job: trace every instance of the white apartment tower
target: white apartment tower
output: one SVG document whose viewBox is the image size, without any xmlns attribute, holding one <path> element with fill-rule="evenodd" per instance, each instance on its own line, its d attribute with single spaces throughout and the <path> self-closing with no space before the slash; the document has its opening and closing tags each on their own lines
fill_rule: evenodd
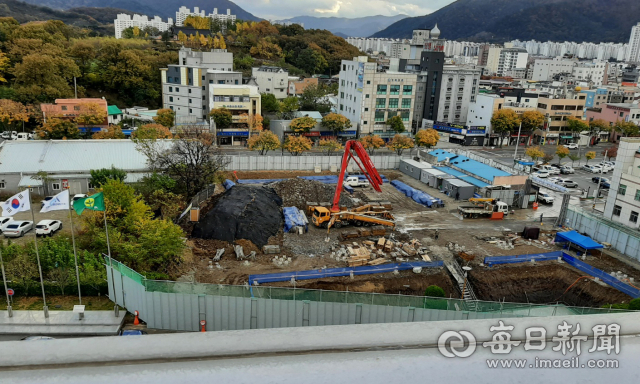
<svg viewBox="0 0 640 384">
<path fill-rule="evenodd" d="M 185 19 L 189 16 L 208 17 L 215 21 L 218 21 L 222 23 L 231 22 L 235 22 L 236 19 L 236 15 L 232 15 L 230 9 L 227 9 L 227 14 L 218 14 L 218 9 L 214 8 L 213 12 L 206 15 L 204 10 L 200 10 L 199 7 L 195 7 L 193 12 L 188 8 L 182 5 L 176 13 L 176 26 L 183 26 Z"/>
<path fill-rule="evenodd" d="M 114 21 L 115 37 L 118 39 L 122 38 L 122 32 L 126 29 L 132 27 L 137 27 L 141 29 L 148 27 L 152 27 L 157 28 L 161 32 L 167 31 L 173 24 L 173 18 L 168 18 L 167 22 L 163 22 L 161 18 L 157 16 L 150 20 L 146 15 L 141 15 L 135 14 L 131 16 L 127 14 L 118 14 L 116 19 Z"/>
<path fill-rule="evenodd" d="M 632 27 L 627 54 L 627 61 L 632 62 L 640 62 L 640 22 L 633 27 Z"/>
<path fill-rule="evenodd" d="M 468 112 L 471 103 L 475 103 L 479 90 L 479 83 L 482 72 L 482 68 L 475 66 L 463 66 L 445 65 L 443 69 L 437 121 L 459 124 L 466 124 Z"/>
<path fill-rule="evenodd" d="M 526 68 L 528 59 L 528 54 L 525 48 L 505 48 L 500 52 L 500 56 L 498 62 L 498 67 L 496 73 L 500 76 L 513 72 L 517 69 L 522 69 Z"/>
</svg>

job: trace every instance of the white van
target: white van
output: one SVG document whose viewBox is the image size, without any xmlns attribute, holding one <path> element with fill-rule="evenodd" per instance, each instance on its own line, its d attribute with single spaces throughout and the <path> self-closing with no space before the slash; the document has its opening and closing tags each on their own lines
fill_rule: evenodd
<svg viewBox="0 0 640 384">
<path fill-rule="evenodd" d="M 18 133 L 17 136 L 16 140 L 21 141 L 26 141 L 31 139 L 30 134 L 25 132 L 20 132 L 22 133 Z"/>
</svg>

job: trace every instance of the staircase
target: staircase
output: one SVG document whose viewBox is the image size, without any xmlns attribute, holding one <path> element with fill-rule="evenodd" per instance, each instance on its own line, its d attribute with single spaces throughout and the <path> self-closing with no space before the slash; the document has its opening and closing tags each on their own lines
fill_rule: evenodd
<svg viewBox="0 0 640 384">
<path fill-rule="evenodd" d="M 465 279 L 465 272 L 455 260 L 446 263 L 446 267 L 455 279 L 458 284 L 459 291 L 461 292 L 462 299 L 466 302 L 468 310 L 473 311 L 477 311 L 477 298 L 469 281 Z"/>
</svg>

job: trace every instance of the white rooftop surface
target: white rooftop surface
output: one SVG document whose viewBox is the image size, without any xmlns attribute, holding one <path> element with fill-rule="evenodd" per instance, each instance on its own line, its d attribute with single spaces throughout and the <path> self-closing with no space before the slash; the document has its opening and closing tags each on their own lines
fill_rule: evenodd
<svg viewBox="0 0 640 384">
<path fill-rule="evenodd" d="M 13 310 L 13 317 L 8 317 L 8 311 L 4 310 L 0 312 L 0 335 L 45 335 L 49 336 L 64 335 L 116 335 L 119 330 L 125 314 L 124 309 L 116 318 L 113 311 L 86 311 L 84 314 L 84 319 L 80 320 L 78 314 L 71 311 L 49 311 L 49 318 L 45 318 L 43 310 L 21 311 Z"/>
<path fill-rule="evenodd" d="M 414 167 L 421 169 L 431 169 L 432 167 L 433 166 L 429 163 L 424 162 L 420 162 L 410 159 L 401 159 L 401 163 L 403 162 L 408 164 Z"/>
<path fill-rule="evenodd" d="M 148 169 L 146 156 L 137 150 L 135 142 L 127 139 L 121 140 L 58 140 L 4 141 L 0 146 L 0 174 L 23 173 L 35 173 L 42 171 L 57 173 L 66 173 L 87 172 L 92 169 L 110 168 L 111 166 L 128 171 L 143 171 Z M 172 140 L 163 140 L 164 145 L 169 146 Z"/>
<path fill-rule="evenodd" d="M 46 382 L 75 383 L 121 383 L 123 378 L 136 384 L 153 383 L 367 383 L 412 383 L 418 381 L 434 383 L 581 383 L 636 382 L 640 375 L 637 357 L 640 352 L 640 315 L 636 313 L 504 319 L 505 325 L 515 327 L 509 333 L 513 342 L 522 342 L 508 354 L 495 354 L 482 343 L 492 340 L 496 332 L 489 329 L 499 325 L 498 319 L 439 322 L 425 322 L 309 327 L 115 337 L 64 339 L 34 342 L 15 341 L 2 343 L 0 350 L 0 383 L 42 383 Z M 592 339 L 582 342 L 579 364 L 598 359 L 618 360 L 619 368 L 535 368 L 536 359 L 553 359 L 568 360 L 576 355 L 576 349 L 565 354 L 552 350 L 558 343 L 551 340 L 558 335 L 558 326 L 564 323 L 581 326 L 580 335 L 593 335 L 592 326 L 616 323 L 620 325 L 620 353 L 588 352 L 594 343 Z M 470 331 L 475 337 L 475 352 L 469 357 L 444 357 L 437 347 L 438 340 L 445 331 Z M 540 351 L 524 350 L 525 330 L 533 326 L 546 328 L 546 347 Z M 486 359 L 526 359 L 525 369 L 488 368 Z"/>
</svg>

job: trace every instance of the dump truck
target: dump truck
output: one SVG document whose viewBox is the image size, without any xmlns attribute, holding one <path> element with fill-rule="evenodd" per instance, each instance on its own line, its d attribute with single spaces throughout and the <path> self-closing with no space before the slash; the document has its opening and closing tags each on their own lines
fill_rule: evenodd
<svg viewBox="0 0 640 384">
<path fill-rule="evenodd" d="M 463 217 L 468 218 L 491 217 L 494 212 L 503 213 L 505 217 L 509 212 L 508 206 L 505 202 L 497 201 L 494 203 L 490 203 L 486 202 L 480 206 L 462 206 L 458 207 L 458 211 Z"/>
<path fill-rule="evenodd" d="M 317 206 L 311 208 L 312 216 L 312 221 L 315 226 L 328 229 L 332 227 L 339 228 L 350 225 L 361 226 L 381 225 L 395 228 L 395 219 L 391 213 L 386 210 L 381 206 L 367 205 L 355 208 L 351 210 L 344 210 L 337 212 L 332 212 L 327 207 Z"/>
</svg>

